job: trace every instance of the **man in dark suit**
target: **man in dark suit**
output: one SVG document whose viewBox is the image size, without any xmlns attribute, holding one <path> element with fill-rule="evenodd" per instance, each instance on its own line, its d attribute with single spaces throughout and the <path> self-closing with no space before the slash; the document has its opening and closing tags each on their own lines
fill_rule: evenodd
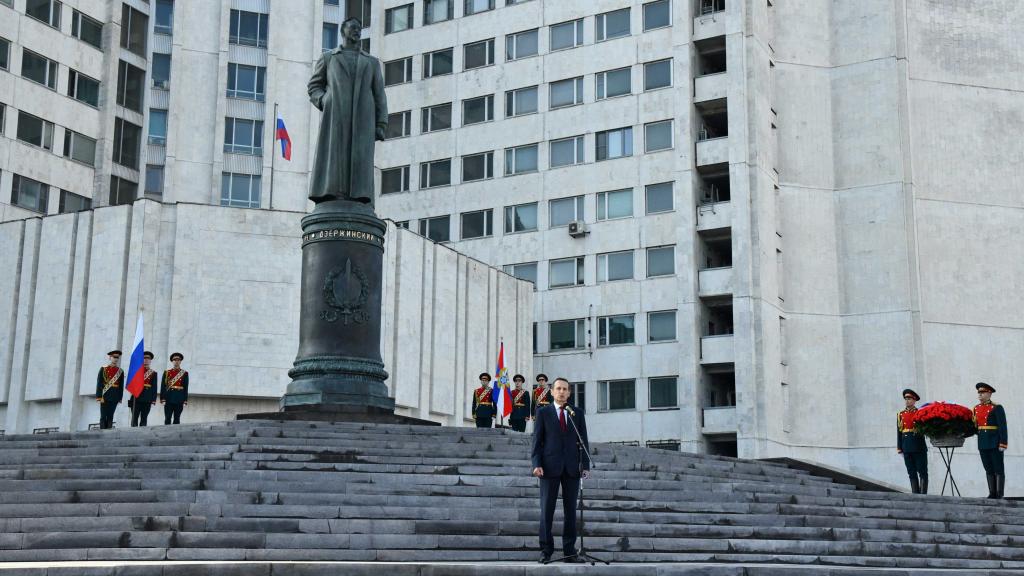
<svg viewBox="0 0 1024 576">
<path fill-rule="evenodd" d="M 1004 453 L 1008 446 L 1007 418 L 1003 407 L 991 401 L 992 394 L 996 391 L 994 387 L 984 382 L 980 382 L 975 385 L 980 403 L 973 408 L 974 420 L 977 427 L 978 449 L 986 474 L 989 490 L 988 498 L 998 499 L 1002 498 L 1005 484 Z"/>
<path fill-rule="evenodd" d="M 555 402 L 539 409 L 536 413 L 532 453 L 533 475 L 540 479 L 541 515 L 539 537 L 541 552 L 540 563 L 549 561 L 554 550 L 552 526 L 560 486 L 563 500 L 564 522 L 562 548 L 568 562 L 584 562 L 576 554 L 576 514 L 581 472 L 584 479 L 589 477 L 590 462 L 586 455 L 590 451 L 586 425 L 583 411 L 568 404 L 570 392 L 569 383 L 565 378 L 556 378 L 552 391 Z M 577 430 L 583 442 L 582 462 L 578 444 Z"/>
</svg>

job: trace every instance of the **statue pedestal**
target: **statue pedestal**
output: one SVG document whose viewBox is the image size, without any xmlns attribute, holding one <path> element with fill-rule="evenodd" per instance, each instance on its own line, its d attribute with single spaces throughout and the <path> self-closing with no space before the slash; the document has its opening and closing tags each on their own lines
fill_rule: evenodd
<svg viewBox="0 0 1024 576">
<path fill-rule="evenodd" d="M 297 357 L 289 374 L 292 379 L 281 402 L 283 411 L 350 414 L 393 414 L 395 404 L 385 384 L 386 376 L 380 352 L 383 247 L 386 224 L 376 216 L 370 205 L 358 202 L 335 200 L 318 204 L 312 213 L 303 218 L 300 341 Z"/>
</svg>

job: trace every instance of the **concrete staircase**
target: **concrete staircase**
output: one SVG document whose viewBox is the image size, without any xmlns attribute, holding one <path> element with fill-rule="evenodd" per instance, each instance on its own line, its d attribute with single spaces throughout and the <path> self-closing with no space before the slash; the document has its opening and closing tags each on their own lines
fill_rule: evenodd
<svg viewBox="0 0 1024 576">
<path fill-rule="evenodd" d="M 388 425 L 241 421 L 226 423 L 9 437 L 0 440 L 0 562 L 117 561 L 232 561 L 232 574 L 301 574 L 322 572 L 283 571 L 273 561 L 403 562 L 394 574 L 472 573 L 473 566 L 448 566 L 452 571 L 432 571 L 437 562 L 505 563 L 519 575 L 546 568 L 513 565 L 537 559 L 537 481 L 529 476 L 529 436 L 496 430 Z M 846 567 L 874 567 L 857 573 L 906 575 L 911 568 L 961 568 L 972 574 L 1024 574 L 1024 508 L 1018 503 L 862 491 L 777 464 L 619 446 L 594 445 L 597 474 L 586 483 L 588 548 L 596 555 L 620 564 L 614 574 L 842 574 Z M 170 565 L 154 564 L 130 574 L 178 574 Z M 81 574 L 34 566 L 24 574 Z M 715 566 L 664 564 L 657 569 L 633 563 L 711 563 Z M 375 569 L 369 564 L 345 564 L 352 569 Z M 579 567 L 563 566 L 560 573 L 576 573 Z M 487 574 L 506 574 L 493 564 Z M 790 572 L 771 571 L 785 564 Z"/>
</svg>

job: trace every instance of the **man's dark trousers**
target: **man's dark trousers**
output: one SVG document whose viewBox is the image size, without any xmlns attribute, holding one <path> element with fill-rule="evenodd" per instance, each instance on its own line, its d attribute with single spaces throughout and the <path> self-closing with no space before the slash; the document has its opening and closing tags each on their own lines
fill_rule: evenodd
<svg viewBox="0 0 1024 576">
<path fill-rule="evenodd" d="M 132 415 L 131 426 L 135 427 L 138 426 L 147 427 L 148 417 L 152 404 L 149 402 L 143 402 L 136 400 L 133 405 L 132 410 Z"/>
<path fill-rule="evenodd" d="M 540 479 L 540 494 L 542 513 L 540 532 L 540 545 L 542 552 L 549 555 L 553 553 L 554 547 L 554 538 L 552 532 L 553 519 L 559 496 L 559 488 L 561 487 L 563 502 L 564 522 L 562 536 L 562 552 L 567 555 L 575 553 L 577 504 L 579 495 L 580 477 L 564 474 L 553 478 L 544 477 Z"/>
<path fill-rule="evenodd" d="M 180 424 L 180 419 L 183 409 L 183 404 L 179 403 L 171 404 L 173 403 L 166 403 L 164 407 L 165 419 L 165 425 L 172 424 L 172 416 L 173 418 L 173 424 Z"/>
<path fill-rule="evenodd" d="M 118 405 L 116 402 L 104 401 L 100 407 L 100 411 L 101 415 L 100 420 L 100 429 L 111 429 L 113 424 L 115 411 Z"/>
</svg>

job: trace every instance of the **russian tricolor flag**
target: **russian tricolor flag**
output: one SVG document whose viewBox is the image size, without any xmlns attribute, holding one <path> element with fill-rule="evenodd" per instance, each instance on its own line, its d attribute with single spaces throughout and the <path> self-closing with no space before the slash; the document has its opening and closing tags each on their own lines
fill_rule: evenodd
<svg viewBox="0 0 1024 576">
<path fill-rule="evenodd" d="M 280 140 L 281 144 L 282 155 L 284 159 L 290 161 L 292 144 L 284 122 L 282 118 L 278 117 L 276 120 L 276 125 L 275 140 Z"/>
<path fill-rule="evenodd" d="M 492 386 L 492 400 L 495 405 L 497 413 L 503 418 L 509 416 L 512 411 L 512 400 L 509 388 L 509 384 L 508 371 L 504 362 L 504 347 L 502 342 L 500 346 L 495 376 Z"/>
<path fill-rule="evenodd" d="M 134 397 L 138 397 L 144 387 L 145 373 L 143 365 L 144 348 L 143 337 L 143 316 L 139 313 L 134 344 L 131 353 L 126 388 Z"/>
</svg>

